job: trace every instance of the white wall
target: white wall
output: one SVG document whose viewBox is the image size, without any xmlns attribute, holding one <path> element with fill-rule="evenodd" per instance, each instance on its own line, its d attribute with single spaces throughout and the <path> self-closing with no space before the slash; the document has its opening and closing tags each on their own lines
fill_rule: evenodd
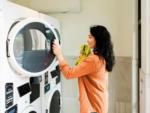
<svg viewBox="0 0 150 113">
<path fill-rule="evenodd" d="M 79 13 L 55 14 L 48 14 L 57 18 L 61 21 L 62 27 L 62 31 L 63 51 L 65 55 L 67 55 L 71 56 L 78 55 L 79 51 L 79 47 L 82 43 L 86 43 L 87 37 L 89 30 L 89 26 L 95 24 L 100 24 L 106 26 L 109 30 L 112 36 L 112 39 L 114 44 L 115 54 L 117 56 L 132 56 L 132 46 L 133 26 L 133 15 L 134 17 L 132 6 L 132 1 L 130 0 L 85 0 L 81 0 L 81 12 Z"/>
<path fill-rule="evenodd" d="M 141 67 L 142 69 L 145 73 L 150 75 L 150 43 L 149 45 L 150 41 L 150 11 L 149 13 L 150 9 L 150 1 L 148 0 L 143 0 L 142 3 L 142 15 L 141 19 L 142 33 L 141 31 L 142 35 L 142 45 L 141 43 L 142 47 L 142 57 L 141 55 L 142 61 L 142 67 Z"/>
</svg>

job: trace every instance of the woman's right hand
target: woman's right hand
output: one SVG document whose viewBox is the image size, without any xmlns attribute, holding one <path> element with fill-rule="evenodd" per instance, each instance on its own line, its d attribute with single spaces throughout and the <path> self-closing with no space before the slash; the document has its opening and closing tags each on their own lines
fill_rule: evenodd
<svg viewBox="0 0 150 113">
<path fill-rule="evenodd" d="M 52 50 L 53 48 L 53 52 L 58 58 L 58 56 L 62 55 L 61 48 L 58 41 L 56 39 L 53 41 Z"/>
</svg>

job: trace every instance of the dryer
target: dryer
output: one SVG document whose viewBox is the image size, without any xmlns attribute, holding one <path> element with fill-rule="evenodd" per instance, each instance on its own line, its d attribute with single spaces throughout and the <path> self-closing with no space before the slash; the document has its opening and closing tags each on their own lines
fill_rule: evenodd
<svg viewBox="0 0 150 113">
<path fill-rule="evenodd" d="M 41 91 L 42 99 L 43 97 L 42 102 L 42 113 L 60 113 L 61 111 L 61 80 L 59 67 L 58 62 L 57 60 L 52 66 L 52 67 L 49 71 L 45 73 L 43 77 L 43 81 L 41 86 L 43 86 Z M 45 21 L 46 21 L 52 26 L 53 26 L 56 33 L 58 37 L 59 41 L 60 45 L 61 44 L 60 29 L 60 23 L 57 19 L 44 14 L 40 14 L 40 18 Z"/>
<path fill-rule="evenodd" d="M 0 59 L 0 67 L 1 71 L 0 82 L 0 113 L 41 113 L 42 99 L 40 93 L 40 87 L 42 80 L 42 75 L 49 70 L 56 61 L 56 59 L 52 51 L 51 46 L 54 39 L 58 39 L 57 33 L 51 25 L 45 21 L 39 18 L 39 13 L 30 9 L 14 4 L 10 2 L 6 1 L 4 4 L 4 6 L 0 12 L 0 35 L 1 33 L 0 42 L 0 52 L 1 50 Z"/>
</svg>

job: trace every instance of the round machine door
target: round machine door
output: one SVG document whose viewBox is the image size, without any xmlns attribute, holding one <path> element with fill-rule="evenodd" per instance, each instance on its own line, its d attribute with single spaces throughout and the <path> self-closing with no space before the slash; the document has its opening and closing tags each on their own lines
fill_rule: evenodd
<svg viewBox="0 0 150 113">
<path fill-rule="evenodd" d="M 29 76 L 29 77 L 33 76 L 37 76 L 42 75 L 47 71 L 48 71 L 55 61 L 56 59 L 54 54 L 53 53 L 52 48 L 52 44 L 54 39 L 59 40 L 56 32 L 52 26 L 46 22 L 40 19 L 34 18 L 29 18 L 24 20 L 23 20 L 18 23 L 14 26 L 13 26 L 8 35 L 7 44 L 7 48 L 8 52 L 7 54 L 9 63 L 14 70 L 21 75 Z"/>
<path fill-rule="evenodd" d="M 61 40 L 60 33 L 58 29 L 54 28 L 55 31 L 58 37 L 59 43 L 60 44 L 61 44 Z"/>
<path fill-rule="evenodd" d="M 30 106 L 26 108 L 22 113 L 38 113 L 35 109 L 34 107 Z"/>
<path fill-rule="evenodd" d="M 60 97 L 60 92 L 57 90 L 56 90 L 53 95 L 51 99 L 50 105 L 49 108 L 49 113 L 60 113 L 60 108 L 61 104 Z"/>
</svg>

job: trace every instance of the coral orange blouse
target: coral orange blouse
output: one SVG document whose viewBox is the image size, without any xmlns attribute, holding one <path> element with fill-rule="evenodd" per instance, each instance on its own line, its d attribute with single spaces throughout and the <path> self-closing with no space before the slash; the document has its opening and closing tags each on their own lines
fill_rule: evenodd
<svg viewBox="0 0 150 113">
<path fill-rule="evenodd" d="M 64 61 L 61 61 L 60 64 L 60 68 L 64 76 L 68 79 L 74 78 L 78 78 L 79 91 L 80 107 L 80 113 L 89 113 L 93 112 L 100 113 L 107 113 L 108 105 L 108 84 L 108 73 L 105 68 L 106 64 L 104 60 L 99 58 L 97 55 L 90 55 L 90 56 L 86 58 L 83 62 L 76 66 L 72 68 Z"/>
</svg>

